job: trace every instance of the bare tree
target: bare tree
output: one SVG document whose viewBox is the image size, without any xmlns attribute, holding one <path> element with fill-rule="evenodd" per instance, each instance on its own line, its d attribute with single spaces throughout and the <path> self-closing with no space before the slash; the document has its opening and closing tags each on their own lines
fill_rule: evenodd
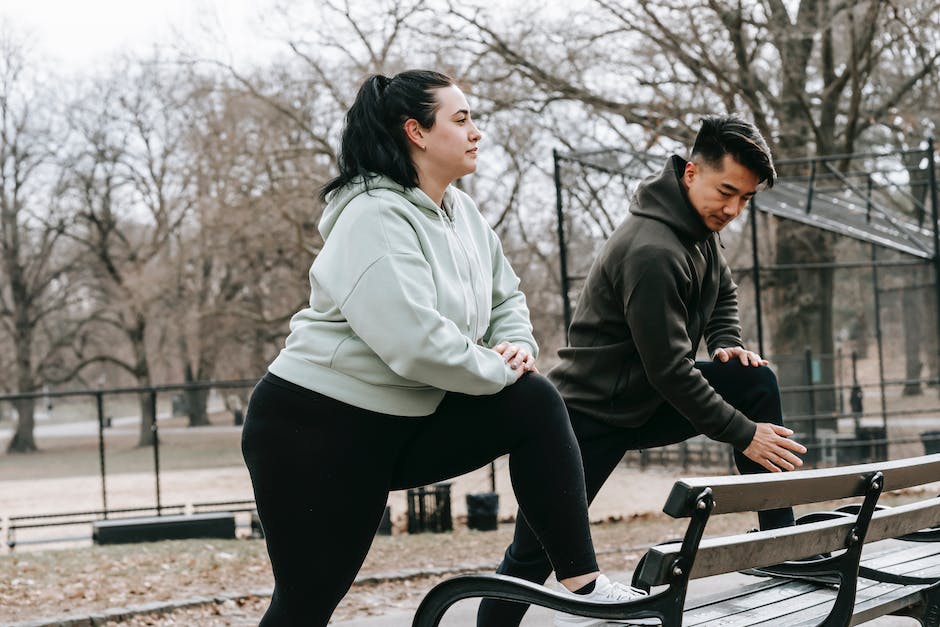
<svg viewBox="0 0 940 627">
<path fill-rule="evenodd" d="M 156 63 L 140 63 L 123 68 L 112 79 L 92 86 L 84 100 L 73 105 L 72 122 L 77 138 L 71 163 L 69 185 L 80 227 L 69 234 L 89 252 L 96 270 L 96 292 L 101 311 L 96 322 L 120 334 L 125 349 L 112 345 L 83 356 L 82 365 L 99 362 L 110 363 L 130 374 L 138 386 L 152 386 L 153 352 L 160 352 L 156 343 L 162 336 L 153 317 L 166 293 L 169 262 L 175 252 L 171 247 L 172 239 L 191 210 L 192 174 L 184 159 L 182 144 L 186 129 L 180 93 Z M 141 395 L 140 446 L 152 444 L 153 407 L 146 395 Z"/>
<path fill-rule="evenodd" d="M 232 87 L 231 80 L 193 79 L 199 97 L 194 97 L 187 146 L 195 179 L 193 212 L 178 234 L 174 311 L 179 323 L 175 329 L 186 382 L 206 381 L 213 377 L 257 376 L 279 345 L 288 319 L 304 301 L 303 285 L 312 249 L 319 248 L 311 216 L 315 210 L 316 183 L 324 177 L 310 147 L 295 130 L 292 119 L 251 94 Z M 193 391 L 187 395 L 191 424 L 205 423 L 205 392 Z M 297 289 L 283 289 L 295 283 Z"/>
<path fill-rule="evenodd" d="M 7 389 L 21 393 L 35 392 L 45 384 L 67 381 L 75 372 L 68 367 L 65 353 L 84 322 L 75 251 L 63 245 L 67 221 L 57 205 L 59 192 L 54 165 L 54 100 L 30 71 L 26 46 L 11 32 L 0 31 L 0 257 L 2 261 L 0 299 L 0 331 L 9 337 L 14 357 Z M 7 448 L 9 452 L 31 452 L 37 450 L 35 435 L 35 399 L 25 398 L 14 402 L 19 420 Z"/>
<path fill-rule="evenodd" d="M 898 107 L 908 101 L 915 87 L 936 74 L 940 52 L 935 24 L 940 4 L 933 0 L 896 4 L 883 0 L 850 3 L 824 0 L 736 2 L 671 0 L 595 0 L 596 13 L 569 19 L 563 31 L 557 21 L 507 20 L 501 26 L 483 10 L 453 4 L 450 12 L 464 24 L 461 34 L 474 45 L 480 58 L 497 56 L 505 65 L 488 79 L 528 86 L 528 91 L 516 89 L 503 99 L 504 106 L 542 110 L 566 102 L 584 103 L 626 135 L 647 137 L 652 144 L 666 137 L 687 144 L 701 114 L 724 111 L 746 111 L 767 138 L 775 154 L 785 157 L 852 152 Z M 814 272 L 781 276 L 775 287 L 773 349 L 777 354 L 798 353 L 808 343 L 817 355 L 832 355 L 832 273 Z M 785 220 L 775 227 L 777 263 L 832 261 L 833 236 Z M 832 361 L 823 362 L 823 380 L 832 380 Z"/>
</svg>

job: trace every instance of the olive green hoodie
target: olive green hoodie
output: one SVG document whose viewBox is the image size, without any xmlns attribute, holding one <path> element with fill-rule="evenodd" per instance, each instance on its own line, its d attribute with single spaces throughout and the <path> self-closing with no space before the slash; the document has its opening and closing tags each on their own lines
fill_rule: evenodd
<svg viewBox="0 0 940 627">
<path fill-rule="evenodd" d="M 523 293 L 497 238 L 468 195 L 451 186 L 446 189 L 441 209 L 419 188 L 405 188 L 385 177 L 370 178 L 367 190 L 361 179 L 333 192 L 318 224 L 325 243 L 310 269 L 311 297 L 308 306 L 293 316 L 285 347 L 269 367 L 270 372 L 291 382 L 355 406 L 382 413 L 405 416 L 421 416 L 433 413 L 447 390 L 476 395 L 494 394 L 515 381 L 518 374 L 490 347 L 504 341 L 525 345 L 534 355 L 537 350 Z"/>
<path fill-rule="evenodd" d="M 718 348 L 742 346 L 735 284 L 717 245 L 716 238 L 690 204 L 680 178 L 686 161 L 674 155 L 660 173 L 640 183 L 630 206 L 631 217 L 618 226 L 595 259 L 579 298 L 569 333 L 569 347 L 558 351 L 562 362 L 548 374 L 570 407 L 619 427 L 639 426 L 646 422 L 661 404 L 669 402 L 703 434 L 743 450 L 752 441 L 757 425 L 721 398 L 694 365 L 697 348 L 704 338 L 710 355 Z"/>
</svg>

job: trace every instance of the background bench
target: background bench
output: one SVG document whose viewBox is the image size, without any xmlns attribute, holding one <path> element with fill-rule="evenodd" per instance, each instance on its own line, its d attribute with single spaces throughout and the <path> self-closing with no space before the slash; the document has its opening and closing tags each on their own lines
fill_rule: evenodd
<svg viewBox="0 0 940 627">
<path fill-rule="evenodd" d="M 210 513 L 183 515 L 171 515 L 112 519 L 96 521 L 92 524 L 92 535 L 95 544 L 109 544 L 197 538 L 212 538 L 235 539 L 235 515 L 230 512 L 214 512 Z"/>
<path fill-rule="evenodd" d="M 468 575 L 444 581 L 429 592 L 416 612 L 413 627 L 436 627 L 447 608 L 459 599 L 483 597 L 523 602 L 590 617 L 614 619 L 655 618 L 670 626 L 715 624 L 730 625 L 853 625 L 888 614 L 905 614 L 927 625 L 940 625 L 940 544 L 936 527 L 940 526 L 940 497 L 924 498 L 909 504 L 891 508 L 877 505 L 882 492 L 909 488 L 940 481 L 940 454 L 916 458 L 830 469 L 771 474 L 684 479 L 676 482 L 663 510 L 672 517 L 690 520 L 682 541 L 653 546 L 638 564 L 632 584 L 652 591 L 649 597 L 619 604 L 603 605 L 586 602 L 519 579 L 496 575 Z M 703 538 L 708 520 L 717 515 L 808 504 L 862 496 L 862 503 L 803 517 L 797 527 Z M 688 580 L 744 571 L 763 575 L 750 584 L 686 604 Z M 810 561 L 797 561 L 815 555 Z"/>
</svg>

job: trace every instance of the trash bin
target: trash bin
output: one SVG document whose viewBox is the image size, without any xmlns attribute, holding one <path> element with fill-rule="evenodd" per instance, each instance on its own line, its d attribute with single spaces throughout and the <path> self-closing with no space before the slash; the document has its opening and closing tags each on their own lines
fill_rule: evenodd
<svg viewBox="0 0 940 627">
<path fill-rule="evenodd" d="M 884 461 L 888 459 L 887 450 L 887 437 L 885 427 L 859 427 L 856 431 L 856 438 L 862 443 L 861 446 L 867 450 L 866 461 L 871 462 L 880 461 Z"/>
<path fill-rule="evenodd" d="M 498 519 L 499 497 L 498 493 L 492 492 L 484 492 L 486 493 L 466 494 L 467 516 L 467 524 L 468 528 L 484 531 L 492 530 L 496 530 L 498 525 Z"/>
<path fill-rule="evenodd" d="M 920 434 L 924 449 L 925 454 L 933 454 L 940 453 L 940 431 L 927 431 Z"/>
<path fill-rule="evenodd" d="M 453 531 L 453 525 L 451 512 L 450 483 L 439 483 L 431 486 L 409 489 L 407 493 L 408 511 L 408 533 L 418 533 L 428 531 L 437 533 L 442 532 Z"/>
</svg>

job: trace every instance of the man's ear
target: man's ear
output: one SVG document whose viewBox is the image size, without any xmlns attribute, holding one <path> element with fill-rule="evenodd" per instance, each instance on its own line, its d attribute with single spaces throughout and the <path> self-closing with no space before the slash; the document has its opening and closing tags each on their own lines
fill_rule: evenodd
<svg viewBox="0 0 940 627">
<path fill-rule="evenodd" d="M 423 150 L 426 148 L 425 143 L 424 129 L 418 121 L 414 118 L 410 118 L 404 122 L 403 129 L 405 134 L 411 144 L 419 150 Z"/>
<path fill-rule="evenodd" d="M 685 165 L 685 169 L 683 175 L 683 182 L 685 183 L 686 187 L 690 186 L 694 178 L 698 172 L 698 167 L 695 163 L 691 161 L 687 161 Z"/>
</svg>

